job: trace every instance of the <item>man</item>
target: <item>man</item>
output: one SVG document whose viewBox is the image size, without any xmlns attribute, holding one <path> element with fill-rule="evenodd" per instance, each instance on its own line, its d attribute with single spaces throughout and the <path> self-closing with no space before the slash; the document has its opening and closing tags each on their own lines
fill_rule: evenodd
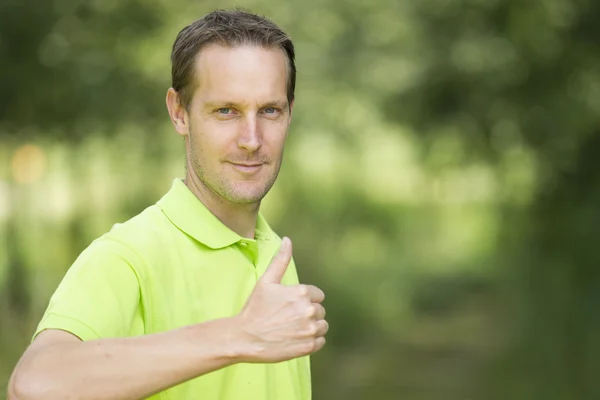
<svg viewBox="0 0 600 400">
<path fill-rule="evenodd" d="M 57 289 L 29 347 L 15 369 L 9 385 L 9 399 L 142 399 L 307 399 L 311 398 L 309 355 L 323 347 L 328 327 L 322 302 L 325 296 L 316 286 L 299 285 L 289 238 L 279 239 L 259 212 L 260 202 L 277 178 L 294 102 L 295 75 L 294 48 L 288 36 L 269 20 L 241 11 L 215 11 L 180 31 L 172 52 L 172 84 L 165 101 L 176 132 L 185 138 L 187 165 L 185 180 L 175 180 L 170 191 L 154 205 L 94 241 L 78 258 Z"/>
</svg>

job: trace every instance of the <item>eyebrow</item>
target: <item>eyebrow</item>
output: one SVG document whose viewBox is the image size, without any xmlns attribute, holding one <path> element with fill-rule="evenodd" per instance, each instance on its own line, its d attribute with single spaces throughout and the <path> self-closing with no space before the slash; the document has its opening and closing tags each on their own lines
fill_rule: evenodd
<svg viewBox="0 0 600 400">
<path fill-rule="evenodd" d="M 240 106 L 241 104 L 228 101 L 222 101 L 224 102 L 216 101 L 210 101 L 205 103 L 205 109 L 231 108 L 235 108 Z M 283 109 L 287 108 L 289 103 L 288 103 L 287 99 L 280 101 L 272 101 L 262 104 L 259 108 L 264 108 L 275 107 Z"/>
<path fill-rule="evenodd" d="M 286 100 L 282 101 L 277 101 L 269 102 L 263 105 L 261 108 L 264 108 L 275 107 L 283 109 L 288 107 L 288 101 Z"/>
</svg>

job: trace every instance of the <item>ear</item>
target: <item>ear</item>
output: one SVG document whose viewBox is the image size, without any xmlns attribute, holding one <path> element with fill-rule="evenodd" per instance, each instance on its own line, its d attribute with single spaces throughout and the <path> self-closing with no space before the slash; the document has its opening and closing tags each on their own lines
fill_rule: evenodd
<svg viewBox="0 0 600 400">
<path fill-rule="evenodd" d="M 179 93 L 174 90 L 173 88 L 169 88 L 166 97 L 166 103 L 169 114 L 173 124 L 178 134 L 185 136 L 189 134 L 189 121 L 187 112 L 185 108 L 180 101 Z"/>
</svg>

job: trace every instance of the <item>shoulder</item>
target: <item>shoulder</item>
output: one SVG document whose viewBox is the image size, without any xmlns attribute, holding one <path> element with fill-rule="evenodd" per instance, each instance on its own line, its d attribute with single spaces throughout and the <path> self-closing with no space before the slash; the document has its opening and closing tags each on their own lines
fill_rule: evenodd
<svg viewBox="0 0 600 400">
<path fill-rule="evenodd" d="M 173 225 L 157 205 L 152 205 L 137 215 L 125 222 L 114 224 L 109 232 L 105 233 L 100 239 L 108 240 L 118 242 L 125 246 L 129 247 L 136 252 L 145 253 L 154 249 L 174 234 L 177 229 Z"/>
<path fill-rule="evenodd" d="M 151 205 L 140 213 L 126 221 L 114 224 L 110 230 L 93 241 L 82 253 L 79 257 L 80 261 L 91 257 L 96 258 L 104 258 L 109 257 L 113 259 L 118 258 L 136 269 L 142 264 L 147 263 L 165 244 L 170 236 L 174 234 L 172 225 L 158 206 Z"/>
</svg>

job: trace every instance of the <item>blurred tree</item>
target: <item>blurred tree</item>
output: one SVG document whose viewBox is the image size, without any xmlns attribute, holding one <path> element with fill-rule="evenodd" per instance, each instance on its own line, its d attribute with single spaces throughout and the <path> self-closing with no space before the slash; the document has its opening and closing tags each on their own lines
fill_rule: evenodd
<svg viewBox="0 0 600 400">
<path fill-rule="evenodd" d="M 596 399 L 600 392 L 595 373 L 600 367 L 600 324 L 593 313 L 600 302 L 600 258 L 593 243 L 599 231 L 600 172 L 594 158 L 600 151 L 600 26 L 600 3 L 591 1 L 542 0 L 537 2 L 464 0 L 372 1 L 277 3 L 255 0 L 244 5 L 268 15 L 290 30 L 298 48 L 299 85 L 293 130 L 304 134 L 290 136 L 290 165 L 275 194 L 286 215 L 277 222 L 279 231 L 295 233 L 295 255 L 307 281 L 319 281 L 328 294 L 328 316 L 332 326 L 330 346 L 316 362 L 315 392 L 324 398 L 499 399 Z M 165 141 L 154 140 L 165 119 L 162 86 L 168 85 L 168 53 L 147 60 L 142 49 L 160 42 L 166 29 L 172 37 L 191 16 L 223 4 L 208 2 L 201 7 L 182 1 L 2 0 L 0 14 L 0 143 L 9 144 L 47 136 L 77 147 L 93 133 L 131 135 L 129 145 L 142 147 L 145 156 L 132 163 L 147 183 L 166 163 Z M 497 187 L 491 200 L 464 204 L 468 211 L 451 220 L 444 198 L 422 180 L 402 201 L 394 191 L 405 176 L 441 178 L 450 171 L 475 165 L 490 165 Z M 3 288 L 12 308 L 27 312 L 34 292 L 22 265 L 29 263 L 15 229 L 17 215 L 8 216 L 8 276 Z M 74 254 L 88 241 L 86 210 L 78 210 L 66 226 L 71 235 L 64 247 Z M 118 216 L 132 215 L 148 202 L 150 183 L 123 201 Z M 459 244 L 462 230 L 472 232 L 484 250 L 443 250 Z M 473 217 L 486 226 L 500 225 L 498 237 L 469 223 Z M 408 161 L 399 167 L 385 158 L 389 151 L 402 154 Z M 477 192 L 480 182 L 466 177 L 467 185 L 458 191 Z M 0 352 L 16 358 L 15 346 L 2 345 Z M 150 67 L 165 70 L 160 79 L 146 72 Z M 365 161 L 374 142 L 376 148 L 371 167 Z M 117 143 L 115 152 L 105 155 L 125 158 Z M 417 167 L 410 164 L 413 143 Z M 496 267 L 494 274 L 474 273 Z M 513 338 L 509 353 L 502 344 Z M 7 324 L 2 324 L 0 334 L 8 335 Z M 143 132 L 133 136 L 131 125 Z"/>
<path fill-rule="evenodd" d="M 140 74 L 138 65 L 132 59 L 135 47 L 162 25 L 160 4 L 152 1 L 85 1 L 75 0 L 33 1 L 3 0 L 0 4 L 0 67 L 4 77 L 0 82 L 0 130 L 6 135 L 32 136 L 37 131 L 70 141 L 78 140 L 97 130 L 110 134 L 125 121 L 132 121 L 147 128 L 152 128 L 163 110 L 163 100 L 154 89 L 155 83 Z"/>
<path fill-rule="evenodd" d="M 538 179 L 531 205 L 524 211 L 505 206 L 507 233 L 522 230 L 527 233 L 505 238 L 504 246 L 519 249 L 512 259 L 514 278 L 510 282 L 519 286 L 520 333 L 522 341 L 508 368 L 511 378 L 521 375 L 518 386 L 508 385 L 496 395 L 500 398 L 546 399 L 596 399 L 600 394 L 596 373 L 600 367 L 600 326 L 594 310 L 600 299 L 600 256 L 593 243 L 599 236 L 600 169 L 596 159 L 600 151 L 600 27 L 597 23 L 600 13 L 600 2 L 543 1 L 532 3 L 506 0 L 493 2 L 465 1 L 444 2 L 424 1 L 416 4 L 414 18 L 423 22 L 423 50 L 429 61 L 418 83 L 409 90 L 391 94 L 384 102 L 390 119 L 411 125 L 424 136 L 425 152 L 449 126 L 456 126 L 472 156 L 499 163 L 509 160 L 513 149 L 523 147 L 534 155 Z M 529 215 L 526 220 L 516 224 L 517 216 Z"/>
</svg>

